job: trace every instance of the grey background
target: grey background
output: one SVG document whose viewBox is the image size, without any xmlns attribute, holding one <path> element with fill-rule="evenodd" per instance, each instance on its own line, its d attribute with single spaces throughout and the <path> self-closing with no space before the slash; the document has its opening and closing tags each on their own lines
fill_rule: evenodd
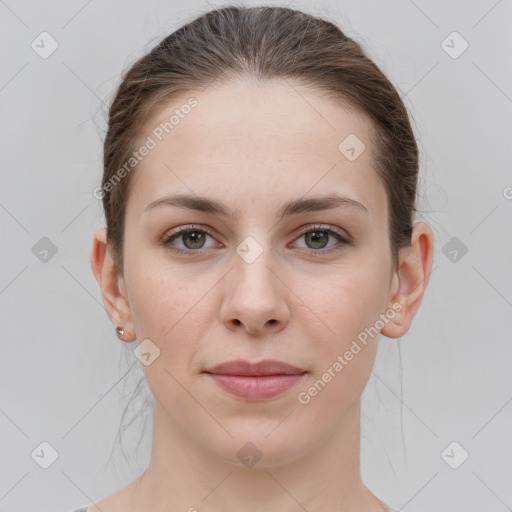
<svg viewBox="0 0 512 512">
<path fill-rule="evenodd" d="M 149 459 L 151 416 L 146 416 L 146 433 L 139 444 L 143 421 L 138 421 L 125 433 L 125 460 L 116 442 L 121 413 L 142 372 L 130 345 L 117 341 L 88 261 L 93 231 L 103 224 L 101 204 L 91 193 L 100 183 L 106 108 L 118 83 L 121 71 L 170 31 L 219 2 L 56 0 L 49 2 L 0 0 L 0 140 L 1 154 L 0 219 L 2 247 L 0 254 L 0 308 L 2 337 L 0 367 L 0 512 L 70 510 L 111 493 L 141 474 Z M 354 1 L 292 2 L 288 5 L 330 18 L 361 43 L 398 88 L 410 112 L 422 153 L 420 216 L 434 228 L 436 239 L 434 269 L 426 297 L 409 333 L 401 341 L 381 338 L 376 367 L 364 395 L 362 454 L 364 480 L 373 492 L 398 510 L 422 512 L 500 512 L 512 509 L 512 432 L 511 338 L 512 308 L 511 221 L 512 217 L 511 128 L 512 101 L 511 36 L 512 6 L 510 1 Z M 45 60 L 30 46 L 46 30 L 60 46 Z M 470 456 L 457 470 L 446 464 L 460 462 L 461 447 L 440 455 L 455 440 Z M 47 441 L 59 455 L 46 470 L 38 465 L 50 452 L 40 442 Z M 459 52 L 462 40 L 446 38 L 456 30 L 470 46 L 456 59 L 445 51 Z M 46 236 L 58 251 L 43 253 L 50 245 Z"/>
</svg>

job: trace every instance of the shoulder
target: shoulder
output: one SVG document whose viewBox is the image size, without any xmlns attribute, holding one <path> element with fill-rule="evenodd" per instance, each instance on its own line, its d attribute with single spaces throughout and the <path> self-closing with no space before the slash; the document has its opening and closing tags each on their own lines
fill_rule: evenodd
<svg viewBox="0 0 512 512">
<path fill-rule="evenodd" d="M 115 492 L 114 493 L 72 511 L 73 512 L 122 512 L 129 509 L 131 504 L 133 493 L 140 477 L 139 477 Z"/>
</svg>

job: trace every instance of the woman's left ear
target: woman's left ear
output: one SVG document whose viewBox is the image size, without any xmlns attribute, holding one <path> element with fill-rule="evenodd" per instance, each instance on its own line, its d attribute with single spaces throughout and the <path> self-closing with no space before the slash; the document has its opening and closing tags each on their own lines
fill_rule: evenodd
<svg viewBox="0 0 512 512">
<path fill-rule="evenodd" d="M 395 316 L 382 328 L 381 333 L 390 338 L 397 338 L 403 336 L 409 329 L 423 298 L 430 276 L 433 257 L 433 246 L 434 238 L 431 228 L 422 221 L 413 226 L 411 237 L 411 245 L 399 249 L 398 265 L 392 280 L 390 291 L 389 308 L 394 304 Z"/>
</svg>

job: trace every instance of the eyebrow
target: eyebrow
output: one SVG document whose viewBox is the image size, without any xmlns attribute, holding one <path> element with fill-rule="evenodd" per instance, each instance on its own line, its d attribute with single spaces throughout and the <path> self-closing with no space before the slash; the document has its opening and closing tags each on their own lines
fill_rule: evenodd
<svg viewBox="0 0 512 512">
<path fill-rule="evenodd" d="M 361 203 L 353 199 L 339 195 L 330 195 L 326 196 L 303 199 L 292 200 L 284 204 L 277 213 L 277 217 L 279 220 L 285 217 L 301 213 L 349 207 L 364 212 L 369 213 L 367 208 Z M 144 212 L 153 210 L 160 207 L 167 206 L 171 206 L 213 214 L 225 217 L 236 218 L 238 210 L 232 213 L 225 205 L 215 199 L 204 197 L 185 195 L 174 195 L 160 198 L 149 204 L 144 208 Z"/>
</svg>

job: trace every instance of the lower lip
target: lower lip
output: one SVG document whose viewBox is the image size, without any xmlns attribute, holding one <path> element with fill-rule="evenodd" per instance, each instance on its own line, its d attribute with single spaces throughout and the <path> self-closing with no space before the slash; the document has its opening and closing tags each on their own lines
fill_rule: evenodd
<svg viewBox="0 0 512 512">
<path fill-rule="evenodd" d="M 281 375 L 255 376 L 244 376 L 213 374 L 208 374 L 223 390 L 235 395 L 247 399 L 257 400 L 270 398 L 280 394 L 290 389 L 297 384 L 305 374 Z"/>
</svg>

